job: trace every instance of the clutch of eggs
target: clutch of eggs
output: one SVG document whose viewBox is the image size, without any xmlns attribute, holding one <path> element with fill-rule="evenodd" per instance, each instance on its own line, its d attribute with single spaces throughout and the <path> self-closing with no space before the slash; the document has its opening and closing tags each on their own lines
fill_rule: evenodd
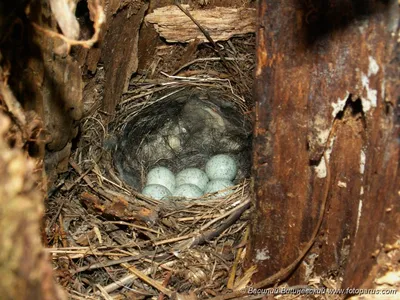
<svg viewBox="0 0 400 300">
<path fill-rule="evenodd" d="M 227 196 L 233 192 L 229 187 L 234 186 L 232 181 L 236 176 L 238 168 L 234 159 L 226 154 L 219 154 L 210 158 L 205 167 L 205 172 L 198 168 L 187 168 L 181 171 L 175 176 L 172 171 L 165 167 L 156 167 L 150 170 L 147 176 L 146 185 L 142 192 L 144 194 L 158 200 L 170 197 L 198 198 L 205 194 L 220 192 L 213 196 L 218 198 Z"/>
</svg>

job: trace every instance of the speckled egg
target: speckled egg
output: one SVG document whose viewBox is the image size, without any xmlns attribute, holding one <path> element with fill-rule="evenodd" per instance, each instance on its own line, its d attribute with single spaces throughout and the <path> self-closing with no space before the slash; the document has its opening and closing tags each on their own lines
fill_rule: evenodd
<svg viewBox="0 0 400 300">
<path fill-rule="evenodd" d="M 205 194 L 215 193 L 216 192 L 222 190 L 224 190 L 234 185 L 232 181 L 224 179 L 217 179 L 215 180 L 209 181 L 205 189 Z M 216 194 L 215 197 L 224 197 L 232 193 L 234 191 L 230 190 L 228 190 Z"/>
<path fill-rule="evenodd" d="M 184 184 L 179 186 L 178 186 L 173 193 L 173 196 L 176 197 L 195 198 L 201 197 L 203 194 L 202 190 L 195 185 L 193 184 Z"/>
<path fill-rule="evenodd" d="M 171 193 L 165 186 L 157 184 L 152 184 L 145 186 L 146 187 L 142 190 L 142 194 L 148 196 L 157 200 L 162 200 L 160 199 L 166 198 L 172 195 Z"/>
<path fill-rule="evenodd" d="M 205 188 L 209 180 L 209 179 L 206 173 L 200 169 L 196 168 L 188 168 L 179 172 L 176 176 L 176 186 L 179 186 L 185 184 L 191 184 L 197 186 L 203 192 Z"/>
<path fill-rule="evenodd" d="M 167 188 L 170 192 L 174 191 L 176 185 L 175 182 L 175 176 L 168 168 L 164 167 L 156 167 L 152 169 L 148 173 L 147 177 L 147 181 L 146 185 L 151 185 L 156 184 L 161 185 Z"/>
<path fill-rule="evenodd" d="M 205 169 L 206 173 L 210 180 L 220 179 L 233 180 L 236 176 L 238 168 L 236 163 L 234 159 L 228 155 L 224 154 L 220 154 L 212 157 L 207 163 Z"/>
</svg>

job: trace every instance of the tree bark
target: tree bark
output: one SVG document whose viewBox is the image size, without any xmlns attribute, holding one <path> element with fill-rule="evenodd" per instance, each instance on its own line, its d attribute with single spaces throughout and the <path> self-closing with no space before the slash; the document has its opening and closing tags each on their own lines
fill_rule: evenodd
<svg viewBox="0 0 400 300">
<path fill-rule="evenodd" d="M 22 149 L 10 147 L 10 142 L 14 137 L 15 129 L 12 124 L 11 119 L 2 112 L 0 112 L 0 221 L 0 291 L 1 299 L 8 300 L 40 299 L 47 300 L 61 300 L 67 297 L 56 284 L 53 276 L 52 267 L 48 256 L 44 251 L 40 237 L 40 226 L 44 208 L 43 199 L 43 193 L 38 185 L 37 169 L 42 167 L 41 162 L 28 158 Z M 11 92 L 5 84 L 0 81 L 0 99 L 4 100 Z"/>
<path fill-rule="evenodd" d="M 75 56 L 85 73 L 85 77 L 89 77 L 84 93 L 86 99 L 94 97 L 97 102 L 101 96 L 101 102 L 95 108 L 101 108 L 105 120 L 110 121 L 115 112 L 115 108 L 122 95 L 128 88 L 130 79 L 133 73 L 136 72 L 138 65 L 138 54 L 139 30 L 142 24 L 144 16 L 149 4 L 145 1 L 141 0 L 131 0 L 127 1 L 111 0 L 103 0 L 104 4 L 106 19 L 107 20 L 102 29 L 102 41 L 96 47 L 89 49 L 80 48 L 76 51 Z M 102 82 L 101 90 L 105 90 L 100 95 L 96 95 L 94 87 L 98 81 Z M 104 76 L 99 74 L 97 67 L 99 61 L 104 69 Z M 90 114 L 91 110 L 84 113 Z"/>
<path fill-rule="evenodd" d="M 254 138 L 254 189 L 256 201 L 247 265 L 257 265 L 258 271 L 253 279 L 258 282 L 293 263 L 311 239 L 325 202 L 326 208 L 321 229 L 312 249 L 308 252 L 291 278 L 292 282 L 307 282 L 312 276 L 333 274 L 344 277 L 343 287 L 356 287 L 362 284 L 375 261 L 372 254 L 386 242 L 393 241 L 400 225 L 398 193 L 399 149 L 398 145 L 399 123 L 399 61 L 398 36 L 399 10 L 397 1 L 366 1 L 346 0 L 334 1 L 299 0 L 265 1 L 259 3 L 259 25 L 257 31 L 257 63 L 255 83 L 256 115 Z M 329 161 L 326 167 L 324 157 Z"/>
<path fill-rule="evenodd" d="M 0 4 L 0 164 L 0 291 L 1 299 L 66 299 L 65 295 L 57 285 L 53 277 L 51 262 L 42 245 L 40 227 L 42 223 L 46 185 L 46 176 L 55 178 L 61 158 L 69 157 L 71 147 L 70 140 L 76 136 L 77 122 L 82 117 L 82 79 L 80 70 L 77 64 L 70 56 L 63 57 L 53 54 L 58 40 L 34 29 L 33 23 L 39 27 L 57 31 L 57 25 L 51 14 L 47 1 L 33 1 L 27 10 L 24 6 L 30 1 L 17 1 L 12 5 Z M 43 171 L 45 154 L 47 159 L 48 172 Z"/>
</svg>

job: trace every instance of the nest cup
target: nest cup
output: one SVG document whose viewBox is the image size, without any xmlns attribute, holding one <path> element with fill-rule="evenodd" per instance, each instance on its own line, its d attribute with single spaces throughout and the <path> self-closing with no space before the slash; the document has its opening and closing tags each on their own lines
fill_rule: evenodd
<svg viewBox="0 0 400 300">
<path fill-rule="evenodd" d="M 113 161 L 121 179 L 135 190 L 141 191 L 146 183 L 146 175 L 151 168 L 158 166 L 166 167 L 175 173 L 190 167 L 194 167 L 204 170 L 205 164 L 214 154 L 228 154 L 235 160 L 238 166 L 238 173 L 233 183 L 238 184 L 250 176 L 251 164 L 251 136 L 252 130 L 251 121 L 248 117 L 247 108 L 243 100 L 221 85 L 215 84 L 208 86 L 196 86 L 180 83 L 179 86 L 171 87 L 140 100 L 135 99 L 123 101 L 118 108 L 117 116 L 119 116 L 112 125 L 113 130 L 117 139 L 112 153 Z"/>
</svg>

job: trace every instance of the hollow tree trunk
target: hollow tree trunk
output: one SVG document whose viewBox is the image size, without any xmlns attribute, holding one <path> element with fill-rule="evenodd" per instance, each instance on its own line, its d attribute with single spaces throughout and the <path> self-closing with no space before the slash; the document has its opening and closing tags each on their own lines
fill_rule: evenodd
<svg viewBox="0 0 400 300">
<path fill-rule="evenodd" d="M 398 38 L 399 10 L 397 1 L 315 0 L 300 1 L 296 0 L 270 1 L 262 0 L 259 4 L 259 17 L 256 80 L 256 117 L 254 147 L 254 181 L 256 206 L 247 263 L 259 267 L 254 279 L 257 283 L 291 264 L 311 239 L 325 202 L 326 208 L 321 228 L 313 246 L 292 276 L 292 282 L 306 282 L 312 275 L 336 274 L 344 277 L 343 287 L 356 287 L 362 284 L 375 260 L 372 254 L 386 242 L 393 242 L 400 226 L 398 192 L 399 146 L 398 142 L 399 124 L 399 59 Z M 324 156 L 329 163 L 326 167 Z"/>
<path fill-rule="evenodd" d="M 53 277 L 51 262 L 43 247 L 40 235 L 44 206 L 43 202 L 46 183 L 44 164 L 48 167 L 47 178 L 55 177 L 56 169 L 64 160 L 68 161 L 71 147 L 71 139 L 76 135 L 77 123 L 81 116 L 81 100 L 82 80 L 79 66 L 68 56 L 64 58 L 53 54 L 56 42 L 53 38 L 35 31 L 32 24 L 56 30 L 57 25 L 53 18 L 47 1 L 33 1 L 26 11 L 26 6 L 30 1 L 19 0 L 14 3 L 0 4 L 0 179 L 0 299 L 66 299 L 65 294 L 57 285 Z M 46 152 L 46 163 L 42 163 Z"/>
</svg>

